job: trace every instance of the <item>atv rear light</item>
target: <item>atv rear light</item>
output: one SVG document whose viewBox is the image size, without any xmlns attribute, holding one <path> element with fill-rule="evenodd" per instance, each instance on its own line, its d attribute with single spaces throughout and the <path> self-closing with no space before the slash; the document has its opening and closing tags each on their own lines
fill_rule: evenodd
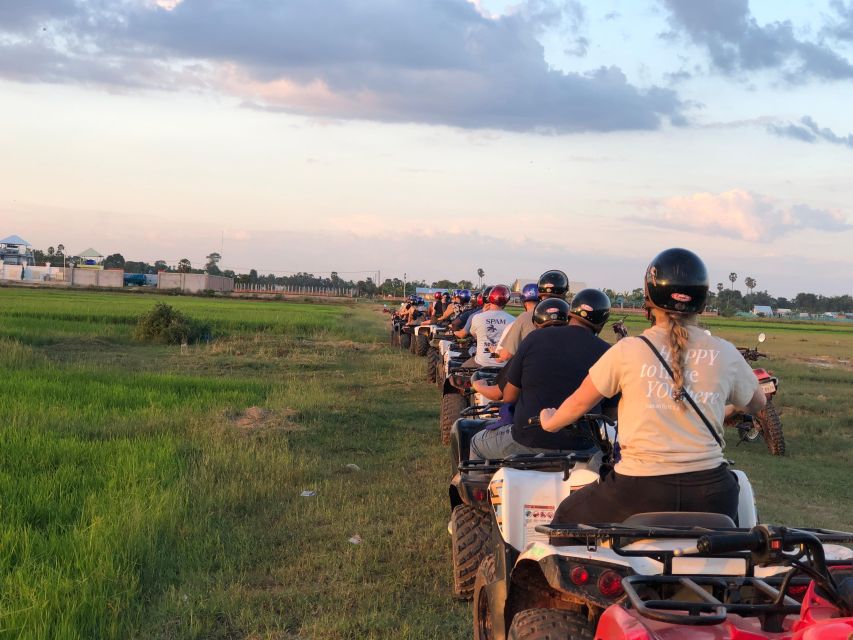
<svg viewBox="0 0 853 640">
<path fill-rule="evenodd" d="M 485 489 L 478 488 L 472 491 L 472 496 L 474 500 L 482 502 L 486 500 L 487 495 Z"/>
<path fill-rule="evenodd" d="M 622 585 L 622 576 L 611 570 L 606 570 L 601 575 L 598 580 L 597 586 L 602 595 L 609 598 L 614 598 L 622 595 L 624 592 Z"/>
<path fill-rule="evenodd" d="M 797 599 L 801 600 L 804 596 L 808 589 L 809 585 L 807 584 L 800 584 L 796 585 L 790 585 L 787 591 L 787 594 Z"/>
<path fill-rule="evenodd" d="M 588 583 L 590 578 L 590 575 L 586 568 L 582 566 L 575 566 L 570 572 L 570 578 L 573 584 L 580 586 L 584 585 Z"/>
</svg>

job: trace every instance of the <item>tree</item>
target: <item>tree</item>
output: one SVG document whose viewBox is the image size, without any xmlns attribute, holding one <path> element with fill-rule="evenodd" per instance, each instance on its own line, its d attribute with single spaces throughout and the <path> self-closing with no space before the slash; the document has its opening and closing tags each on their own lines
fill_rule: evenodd
<svg viewBox="0 0 853 640">
<path fill-rule="evenodd" d="M 746 277 L 744 281 L 744 283 L 750 294 L 751 294 L 753 290 L 757 285 L 757 283 L 755 279 L 751 277 Z"/>
<path fill-rule="evenodd" d="M 733 291 L 733 286 L 736 281 L 738 277 L 737 273 L 733 272 L 731 272 L 728 277 L 732 284 L 731 288 Z"/>
<path fill-rule="evenodd" d="M 124 269 L 126 262 L 123 256 L 119 253 L 115 253 L 108 256 L 104 259 L 103 265 L 105 269 Z"/>
<path fill-rule="evenodd" d="M 478 267 L 477 272 L 477 273 L 479 280 L 478 286 L 482 289 L 483 280 L 485 273 L 483 269 Z"/>
<path fill-rule="evenodd" d="M 459 289 L 468 289 L 470 290 L 474 288 L 473 283 L 470 281 L 464 280 L 460 280 L 457 284 Z"/>
<path fill-rule="evenodd" d="M 717 288 L 718 294 L 722 292 L 724 288 L 724 284 L 722 282 L 718 282 L 717 284 Z"/>
<path fill-rule="evenodd" d="M 155 272 L 165 271 L 169 270 L 168 264 L 163 260 L 156 260 L 153 266 Z"/>
<path fill-rule="evenodd" d="M 213 252 L 206 257 L 207 263 L 206 261 L 205 269 L 209 274 L 216 275 L 220 275 L 221 272 L 218 266 L 218 264 L 221 259 L 221 255 L 217 252 Z"/>
<path fill-rule="evenodd" d="M 53 246 L 49 246 L 47 250 L 47 254 L 49 257 L 53 257 L 55 250 Z"/>
<path fill-rule="evenodd" d="M 183 273 L 187 273 L 191 272 L 192 268 L 191 261 L 187 258 L 182 258 L 178 263 L 178 272 Z"/>
</svg>

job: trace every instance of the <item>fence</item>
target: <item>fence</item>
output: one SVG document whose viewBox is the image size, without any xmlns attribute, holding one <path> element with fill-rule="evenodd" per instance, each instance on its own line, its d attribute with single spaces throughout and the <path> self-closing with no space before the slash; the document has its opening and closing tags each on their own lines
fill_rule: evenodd
<svg viewBox="0 0 853 640">
<path fill-rule="evenodd" d="M 311 286 L 289 285 L 251 284 L 239 283 L 235 284 L 234 293 L 265 294 L 280 294 L 307 295 L 333 297 L 356 297 L 357 293 L 357 289 L 353 288 L 328 288 Z"/>
</svg>

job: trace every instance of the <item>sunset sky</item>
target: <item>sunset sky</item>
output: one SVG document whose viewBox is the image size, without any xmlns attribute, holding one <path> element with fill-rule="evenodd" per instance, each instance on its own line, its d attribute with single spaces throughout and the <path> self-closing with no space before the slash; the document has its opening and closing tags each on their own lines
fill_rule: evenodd
<svg viewBox="0 0 853 640">
<path fill-rule="evenodd" d="M 357 280 L 380 269 L 384 277 L 473 279 L 479 266 L 491 283 L 561 267 L 574 280 L 621 290 L 639 286 L 645 265 L 656 252 L 671 245 L 689 247 L 705 258 L 714 284 L 733 271 L 777 295 L 853 293 L 853 0 L 718 0 L 504 1 L 492 0 L 29 0 L 0 3 L 0 237 L 17 233 L 41 249 L 62 242 L 72 254 L 90 247 L 146 261 L 189 259 L 197 266 L 224 241 L 222 268 L 268 272 L 340 272 Z"/>
</svg>

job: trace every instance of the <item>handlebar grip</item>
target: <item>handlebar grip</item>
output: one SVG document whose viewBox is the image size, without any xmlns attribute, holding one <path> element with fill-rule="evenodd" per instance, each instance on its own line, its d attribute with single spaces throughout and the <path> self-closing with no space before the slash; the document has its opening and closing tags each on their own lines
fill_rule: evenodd
<svg viewBox="0 0 853 640">
<path fill-rule="evenodd" d="M 748 533 L 733 533 L 710 535 L 705 535 L 698 539 L 696 546 L 700 553 L 711 554 L 716 554 L 741 551 L 758 551 L 765 543 L 765 538 L 761 532 L 755 531 Z"/>
<path fill-rule="evenodd" d="M 541 427 L 541 421 L 539 416 L 535 416 L 528 419 L 527 424 L 522 427 L 525 429 L 536 427 Z"/>
</svg>

